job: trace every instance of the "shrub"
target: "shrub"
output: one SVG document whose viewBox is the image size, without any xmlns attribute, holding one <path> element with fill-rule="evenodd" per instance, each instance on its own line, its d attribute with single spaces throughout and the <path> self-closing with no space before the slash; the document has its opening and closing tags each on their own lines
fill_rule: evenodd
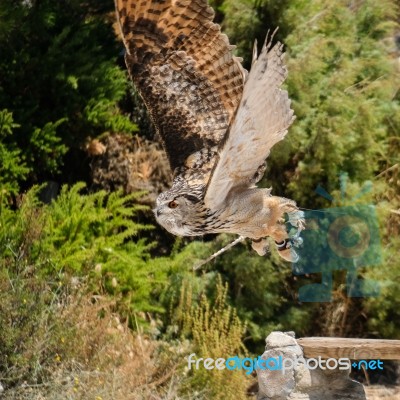
<svg viewBox="0 0 400 400">
<path fill-rule="evenodd" d="M 173 319 L 179 324 L 182 335 L 191 339 L 192 350 L 198 358 L 206 358 L 210 357 L 216 359 L 221 357 L 226 359 L 233 356 L 247 354 L 242 341 L 246 328 L 245 324 L 240 321 L 234 308 L 228 304 L 228 285 L 223 283 L 219 275 L 215 288 L 215 299 L 210 301 L 203 292 L 198 302 L 194 296 L 191 285 L 188 280 L 182 285 L 180 299 Z M 190 370 L 188 380 L 182 383 L 182 391 L 191 393 L 203 393 L 207 398 L 220 399 L 244 399 L 249 380 L 243 371 L 232 371 L 227 369 L 210 371 L 203 368 Z"/>
<path fill-rule="evenodd" d="M 14 123 L 12 113 L 5 109 L 0 111 L 0 189 L 3 193 L 2 196 L 6 196 L 8 194 L 17 194 L 19 188 L 18 181 L 23 180 L 29 171 L 27 167 L 23 156 L 20 149 L 12 143 L 8 143 L 8 139 L 12 134 L 15 128 L 19 127 L 19 124 Z"/>
<path fill-rule="evenodd" d="M 119 102 L 125 97 L 128 87 L 125 72 L 115 64 L 121 49 L 116 41 L 111 19 L 106 14 L 113 10 L 113 2 L 90 0 L 86 2 L 73 0 L 59 1 L 18 0 L 13 2 L 0 2 L 0 110 L 6 108 L 12 113 L 16 124 L 13 128 L 13 136 L 8 136 L 4 142 L 13 149 L 23 151 L 25 172 L 14 175 L 13 186 L 27 179 L 35 184 L 60 173 L 69 151 L 68 177 L 71 173 L 78 174 L 70 164 L 82 166 L 82 155 L 77 155 L 88 137 L 97 137 L 106 131 L 131 133 L 138 129 L 120 109 Z"/>
<path fill-rule="evenodd" d="M 108 194 L 103 191 L 83 195 L 84 184 L 77 184 L 72 187 L 64 186 L 58 198 L 48 205 L 41 204 L 38 199 L 39 187 L 33 188 L 23 197 L 21 205 L 15 212 L 3 203 L 0 213 L 0 263 L 2 268 L 12 269 L 17 273 L 29 265 L 36 266 L 37 273 L 64 282 L 73 277 L 90 276 L 93 289 L 101 291 L 103 287 L 116 296 L 120 296 L 122 302 L 128 310 L 136 312 L 163 310 L 156 296 L 167 283 L 170 264 L 164 259 L 153 260 L 149 253 L 150 245 L 139 235 L 152 227 L 135 222 L 137 212 L 147 207 L 135 203 L 140 193 L 124 195 L 120 192 Z"/>
</svg>

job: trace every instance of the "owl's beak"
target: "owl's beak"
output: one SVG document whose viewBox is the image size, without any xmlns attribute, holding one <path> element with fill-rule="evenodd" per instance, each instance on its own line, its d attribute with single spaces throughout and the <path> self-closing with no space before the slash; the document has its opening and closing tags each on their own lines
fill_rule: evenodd
<svg viewBox="0 0 400 400">
<path fill-rule="evenodd" d="M 158 217 L 161 215 L 161 210 L 158 208 L 154 209 L 153 208 L 153 212 L 157 218 Z"/>
</svg>

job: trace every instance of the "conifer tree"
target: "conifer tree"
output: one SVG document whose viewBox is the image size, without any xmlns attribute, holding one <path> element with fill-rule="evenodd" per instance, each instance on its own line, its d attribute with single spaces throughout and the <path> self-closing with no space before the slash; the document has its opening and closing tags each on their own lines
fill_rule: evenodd
<svg viewBox="0 0 400 400">
<path fill-rule="evenodd" d="M 77 158 L 76 153 L 83 145 L 86 138 L 95 137 L 106 131 L 134 132 L 135 126 L 119 111 L 118 104 L 128 88 L 125 73 L 115 64 L 121 47 L 116 42 L 111 20 L 106 13 L 113 10 L 113 2 L 92 0 L 84 2 L 77 0 L 58 1 L 18 0 L 13 2 L 0 2 L 0 108 L 12 113 L 14 121 L 13 135 L 3 135 L 0 139 L 4 146 L 22 150 L 23 154 L 17 157 L 27 168 L 30 183 L 53 177 L 59 172 L 64 162 L 66 153 L 70 151 L 68 174 L 76 177 L 76 170 L 80 165 L 81 155 Z M 2 168 L 5 161 L 1 159 Z"/>
<path fill-rule="evenodd" d="M 364 200 L 376 204 L 380 217 L 380 225 L 387 268 L 395 282 L 398 278 L 399 263 L 394 255 L 396 238 L 387 234 L 400 226 L 397 213 L 399 193 L 398 168 L 398 139 L 399 77 L 393 56 L 395 21 L 398 10 L 395 0 L 388 0 L 378 3 L 368 0 L 358 2 L 318 0 L 313 1 L 293 0 L 288 1 L 264 0 L 224 1 L 220 9 L 225 13 L 223 26 L 233 42 L 239 44 L 238 53 L 249 63 L 254 35 L 262 42 L 268 29 L 273 30 L 279 26 L 275 39 L 283 41 L 286 47 L 289 74 L 286 85 L 297 117 L 284 141 L 275 146 L 270 156 L 264 182 L 268 186 L 272 186 L 275 194 L 288 196 L 295 199 L 301 207 L 313 208 L 330 207 L 328 201 L 314 193 L 319 184 L 335 197 L 340 197 L 340 173 L 345 172 L 348 178 L 348 197 L 341 200 L 343 205 L 348 204 L 348 199 L 359 192 L 365 181 L 372 181 L 372 192 Z M 275 260 L 265 262 L 270 278 L 263 281 L 264 289 L 260 287 L 260 280 L 242 279 L 243 274 L 235 273 L 240 264 L 235 257 L 227 255 L 218 265 L 234 288 L 241 287 L 235 295 L 242 315 L 248 315 L 258 324 L 281 326 L 305 333 L 304 321 L 315 319 L 321 322 L 312 329 L 328 331 L 329 308 L 325 308 L 322 313 L 311 304 L 294 307 L 280 303 L 279 311 L 273 315 L 266 315 L 262 305 L 258 308 L 254 301 L 262 292 L 276 297 L 279 292 L 274 284 L 277 280 L 273 271 L 277 268 Z M 393 285 L 385 285 L 385 292 L 393 301 L 384 303 L 385 315 L 394 315 L 397 302 Z M 381 297 L 362 304 L 370 304 L 372 327 L 376 328 L 383 320 L 378 311 Z M 282 299 L 292 294 L 298 287 L 289 273 L 286 277 L 286 290 L 281 288 Z M 260 264 L 247 263 L 257 276 L 262 273 Z M 374 269 L 369 275 L 377 279 L 379 274 Z M 389 332 L 394 333 L 398 328 L 391 327 Z M 352 328 L 345 322 L 345 329 Z"/>
</svg>

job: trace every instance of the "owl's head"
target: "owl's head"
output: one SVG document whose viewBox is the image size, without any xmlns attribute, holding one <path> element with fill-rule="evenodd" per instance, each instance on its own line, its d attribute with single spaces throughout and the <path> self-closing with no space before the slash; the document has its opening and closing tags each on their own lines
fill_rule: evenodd
<svg viewBox="0 0 400 400">
<path fill-rule="evenodd" d="M 170 190 L 160 194 L 157 199 L 155 209 L 153 209 L 154 214 L 158 223 L 171 233 L 178 236 L 192 236 L 196 234 L 192 231 L 193 223 L 198 217 L 198 206 L 199 200 L 197 197 L 187 194 L 178 194 L 174 191 Z"/>
</svg>

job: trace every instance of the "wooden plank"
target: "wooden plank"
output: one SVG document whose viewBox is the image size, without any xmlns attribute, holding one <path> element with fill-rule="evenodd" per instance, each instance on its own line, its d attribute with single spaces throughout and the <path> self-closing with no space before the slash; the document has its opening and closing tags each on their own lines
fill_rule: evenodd
<svg viewBox="0 0 400 400">
<path fill-rule="evenodd" d="M 400 360 L 400 340 L 367 339 L 349 338 L 316 337 L 297 338 L 298 345 L 302 346 L 305 358 L 333 358 L 337 359 L 342 358 L 348 358 L 354 360 L 369 359 L 392 360 Z"/>
</svg>

